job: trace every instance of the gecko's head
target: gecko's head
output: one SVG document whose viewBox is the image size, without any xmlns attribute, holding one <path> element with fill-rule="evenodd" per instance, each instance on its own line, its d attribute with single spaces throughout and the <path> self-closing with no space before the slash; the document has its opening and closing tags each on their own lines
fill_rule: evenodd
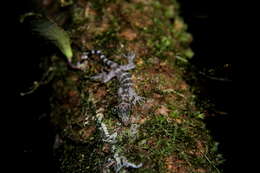
<svg viewBox="0 0 260 173">
<path fill-rule="evenodd" d="M 129 103 L 123 103 L 119 104 L 116 108 L 117 113 L 122 123 L 126 126 L 128 126 L 128 125 L 130 122 L 130 118 L 131 108 Z"/>
</svg>

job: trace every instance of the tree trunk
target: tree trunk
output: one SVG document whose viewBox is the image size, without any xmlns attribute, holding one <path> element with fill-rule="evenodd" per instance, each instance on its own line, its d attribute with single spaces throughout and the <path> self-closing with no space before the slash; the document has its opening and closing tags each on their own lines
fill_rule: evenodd
<svg viewBox="0 0 260 173">
<path fill-rule="evenodd" d="M 217 143 L 212 140 L 202 120 L 206 114 L 195 106 L 195 96 L 191 93 L 190 88 L 182 78 L 183 67 L 194 54 L 189 47 L 192 37 L 186 30 L 187 26 L 179 15 L 179 4 L 174 0 L 134 0 L 130 1 L 118 0 L 109 1 L 97 0 L 85 1 L 79 0 L 77 1 L 59 1 L 45 4 L 45 14 L 57 23 L 69 33 L 71 38 L 74 57 L 72 63 L 79 62 L 83 52 L 89 50 L 101 50 L 109 59 L 122 65 L 127 63 L 122 55 L 132 51 L 136 56 L 134 62 L 136 67 L 129 71 L 132 75 L 133 87 L 138 95 L 146 99 L 143 103 L 132 106 L 131 111 L 130 122 L 126 127 L 120 120 L 120 116 L 114 108 L 119 104 L 118 93 L 120 82 L 115 78 L 106 83 L 91 80 L 92 76 L 102 72 L 112 70 L 103 64 L 98 56 L 92 56 L 82 64 L 82 70 L 73 69 L 69 66 L 65 57 L 58 52 L 54 55 L 43 58 L 40 65 L 44 72 L 48 77 L 43 80 L 51 88 L 50 95 L 50 121 L 55 130 L 54 140 L 52 148 L 54 153 L 54 162 L 59 172 L 70 173 L 105 172 L 178 172 L 184 173 L 197 172 L 221 172 L 217 167 L 222 161 L 221 155 L 217 154 Z"/>
</svg>

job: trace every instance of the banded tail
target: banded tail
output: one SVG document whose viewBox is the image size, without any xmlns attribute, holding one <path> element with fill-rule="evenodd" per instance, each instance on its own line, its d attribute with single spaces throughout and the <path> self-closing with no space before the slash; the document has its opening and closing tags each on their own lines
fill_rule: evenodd
<svg viewBox="0 0 260 173">
<path fill-rule="evenodd" d="M 105 56 L 107 55 L 101 54 L 103 53 L 99 50 L 91 50 L 87 51 L 82 54 L 80 64 L 84 62 L 84 61 L 90 59 L 88 58 L 94 55 L 100 56 L 99 57 L 104 64 L 111 68 L 114 68 L 118 66 L 118 64 L 110 60 Z"/>
</svg>

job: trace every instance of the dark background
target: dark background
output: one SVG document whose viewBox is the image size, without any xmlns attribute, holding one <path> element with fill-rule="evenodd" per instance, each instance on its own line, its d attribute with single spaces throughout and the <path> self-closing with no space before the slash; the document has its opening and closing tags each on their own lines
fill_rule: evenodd
<svg viewBox="0 0 260 173">
<path fill-rule="evenodd" d="M 6 140 L 5 140 L 7 147 L 2 149 L 8 158 L 8 165 L 2 164 L 7 167 L 3 172 L 18 172 L 51 173 L 56 173 L 52 160 L 52 147 L 54 136 L 54 130 L 49 121 L 49 116 L 50 108 L 49 104 L 50 88 L 47 86 L 40 87 L 38 91 L 33 94 L 23 97 L 19 96 L 21 92 L 26 92 L 33 85 L 33 81 L 38 81 L 42 76 L 42 71 L 37 68 L 42 56 L 50 54 L 53 50 L 53 48 L 43 44 L 39 44 L 39 40 L 32 35 L 29 28 L 25 25 L 21 25 L 19 21 L 19 15 L 32 11 L 33 7 L 31 3 L 32 0 L 26 0 L 20 1 L 13 1 L 4 2 L 1 5 L 3 15 L 2 16 L 2 41 L 4 40 L 4 45 L 2 49 L 4 57 L 2 63 L 1 61 L 5 81 L 4 83 L 6 88 L 2 93 L 5 97 L 4 101 L 6 106 L 3 106 L 4 110 L 7 120 L 2 121 L 2 125 L 7 133 Z"/>
<path fill-rule="evenodd" d="M 15 130 L 9 136 L 11 142 L 13 147 L 19 154 L 11 158 L 20 163 L 18 167 L 29 172 L 55 172 L 55 168 L 52 165 L 52 145 L 54 136 L 53 129 L 49 123 L 48 115 L 49 111 L 49 103 L 48 99 L 50 94 L 48 87 L 40 87 L 39 91 L 32 95 L 20 98 L 19 93 L 28 90 L 34 80 L 40 79 L 42 73 L 37 66 L 41 55 L 51 53 L 52 49 L 42 45 L 35 44 L 35 38 L 31 37 L 28 28 L 22 27 L 19 23 L 19 15 L 31 11 L 32 6 L 30 0 L 25 1 L 13 1 L 9 4 L 3 7 L 9 12 L 2 16 L 8 15 L 5 25 L 3 35 L 6 39 L 4 48 L 7 55 L 2 64 L 7 77 L 7 88 L 11 90 L 7 100 L 9 107 L 7 107 L 10 120 L 13 124 L 12 126 L 8 125 L 8 131 L 12 131 L 13 126 Z M 198 0 L 194 1 L 188 0 L 180 0 L 182 16 L 188 25 L 188 31 L 193 35 L 194 39 L 191 45 L 195 55 L 191 62 L 195 66 L 195 70 L 189 70 L 200 78 L 197 69 L 208 68 L 212 68 L 226 64 L 231 64 L 231 57 L 227 55 L 229 44 L 226 38 L 229 34 L 228 28 L 226 26 L 226 17 L 223 2 L 219 1 Z M 205 120 L 213 138 L 220 143 L 220 152 L 223 154 L 226 161 L 221 167 L 226 173 L 232 171 L 233 164 L 232 141 L 232 120 L 233 116 L 232 107 L 232 82 L 225 83 L 221 82 L 206 80 L 198 84 L 202 86 L 199 94 L 202 99 L 210 98 L 219 110 L 228 114 L 224 116 L 222 115 L 212 117 Z M 192 85 L 192 81 L 186 80 Z"/>
<path fill-rule="evenodd" d="M 237 122 L 235 117 L 233 117 L 234 112 L 233 110 L 234 100 L 233 93 L 234 91 L 232 77 L 233 79 L 233 69 L 229 68 L 228 70 L 221 68 L 226 64 L 232 65 L 232 56 L 230 52 L 233 44 L 230 40 L 231 34 L 228 23 L 232 22 L 229 18 L 228 13 L 232 13 L 231 8 L 227 14 L 227 10 L 227 4 L 223 1 L 219 1 L 197 0 L 195 1 L 185 0 L 180 1 L 182 14 L 181 15 L 186 23 L 188 24 L 188 30 L 192 35 L 194 40 L 191 45 L 191 47 L 195 54 L 191 61 L 190 61 L 192 65 L 188 71 L 195 75 L 198 80 L 195 82 L 188 79 L 186 81 L 192 85 L 199 85 L 199 92 L 197 92 L 198 97 L 204 101 L 208 100 L 215 105 L 215 111 L 211 110 L 216 116 L 206 118 L 205 122 L 214 140 L 220 143 L 219 150 L 223 155 L 226 160 L 224 164 L 219 167 L 226 172 L 233 172 L 236 166 L 234 162 L 235 158 L 234 153 L 236 148 L 235 137 L 238 136 L 240 131 L 235 132 L 234 125 Z M 207 79 L 199 74 L 199 71 L 203 69 L 210 69 L 213 68 L 218 68 L 221 72 L 222 76 L 215 76 L 221 78 L 229 80 L 224 82 L 220 81 Z M 239 153 L 239 149 L 235 152 Z M 222 116 L 221 112 L 224 112 Z"/>
</svg>

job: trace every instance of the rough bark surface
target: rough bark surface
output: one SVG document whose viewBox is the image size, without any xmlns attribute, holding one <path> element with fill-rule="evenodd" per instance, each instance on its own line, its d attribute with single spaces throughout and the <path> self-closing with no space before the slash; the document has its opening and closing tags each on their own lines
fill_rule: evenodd
<svg viewBox="0 0 260 173">
<path fill-rule="evenodd" d="M 107 69 L 96 56 L 85 63 L 84 71 L 69 68 L 65 59 L 62 55 L 54 55 L 41 63 L 46 71 L 51 67 L 54 76 L 50 84 L 52 86 L 53 94 L 50 100 L 51 104 L 51 121 L 57 130 L 54 146 L 56 164 L 60 172 L 69 173 L 108 172 L 115 172 L 116 162 L 108 159 L 113 159 L 116 152 L 130 162 L 137 165 L 142 162 L 141 168 L 122 167 L 118 172 L 153 172 L 184 173 L 197 172 L 201 173 L 212 172 L 221 172 L 216 167 L 222 161 L 217 152 L 217 143 L 212 140 L 202 120 L 204 115 L 203 111 L 195 106 L 195 96 L 190 92 L 190 88 L 182 78 L 182 64 L 187 63 L 188 59 L 192 57 L 193 53 L 189 46 L 192 39 L 191 35 L 186 32 L 187 27 L 179 14 L 179 4 L 174 0 L 133 0 L 129 1 L 121 0 L 93 0 L 88 1 L 80 0 L 76 1 L 61 1 L 45 4 L 45 14 L 62 26 L 70 34 L 74 56 L 72 61 L 76 64 L 84 50 L 100 49 L 112 60 L 121 64 L 127 63 L 122 54 L 133 51 L 136 55 L 135 63 L 137 67 L 131 71 L 134 87 L 138 95 L 146 98 L 145 103 L 133 107 L 131 118 L 131 123 L 127 126 L 122 125 L 113 110 L 118 103 L 117 97 L 118 81 L 114 79 L 105 84 L 91 80 L 90 77 Z M 98 121 L 98 116 L 102 116 L 102 122 L 106 125 L 109 135 L 117 133 L 115 144 L 104 141 L 104 133 Z"/>
</svg>

